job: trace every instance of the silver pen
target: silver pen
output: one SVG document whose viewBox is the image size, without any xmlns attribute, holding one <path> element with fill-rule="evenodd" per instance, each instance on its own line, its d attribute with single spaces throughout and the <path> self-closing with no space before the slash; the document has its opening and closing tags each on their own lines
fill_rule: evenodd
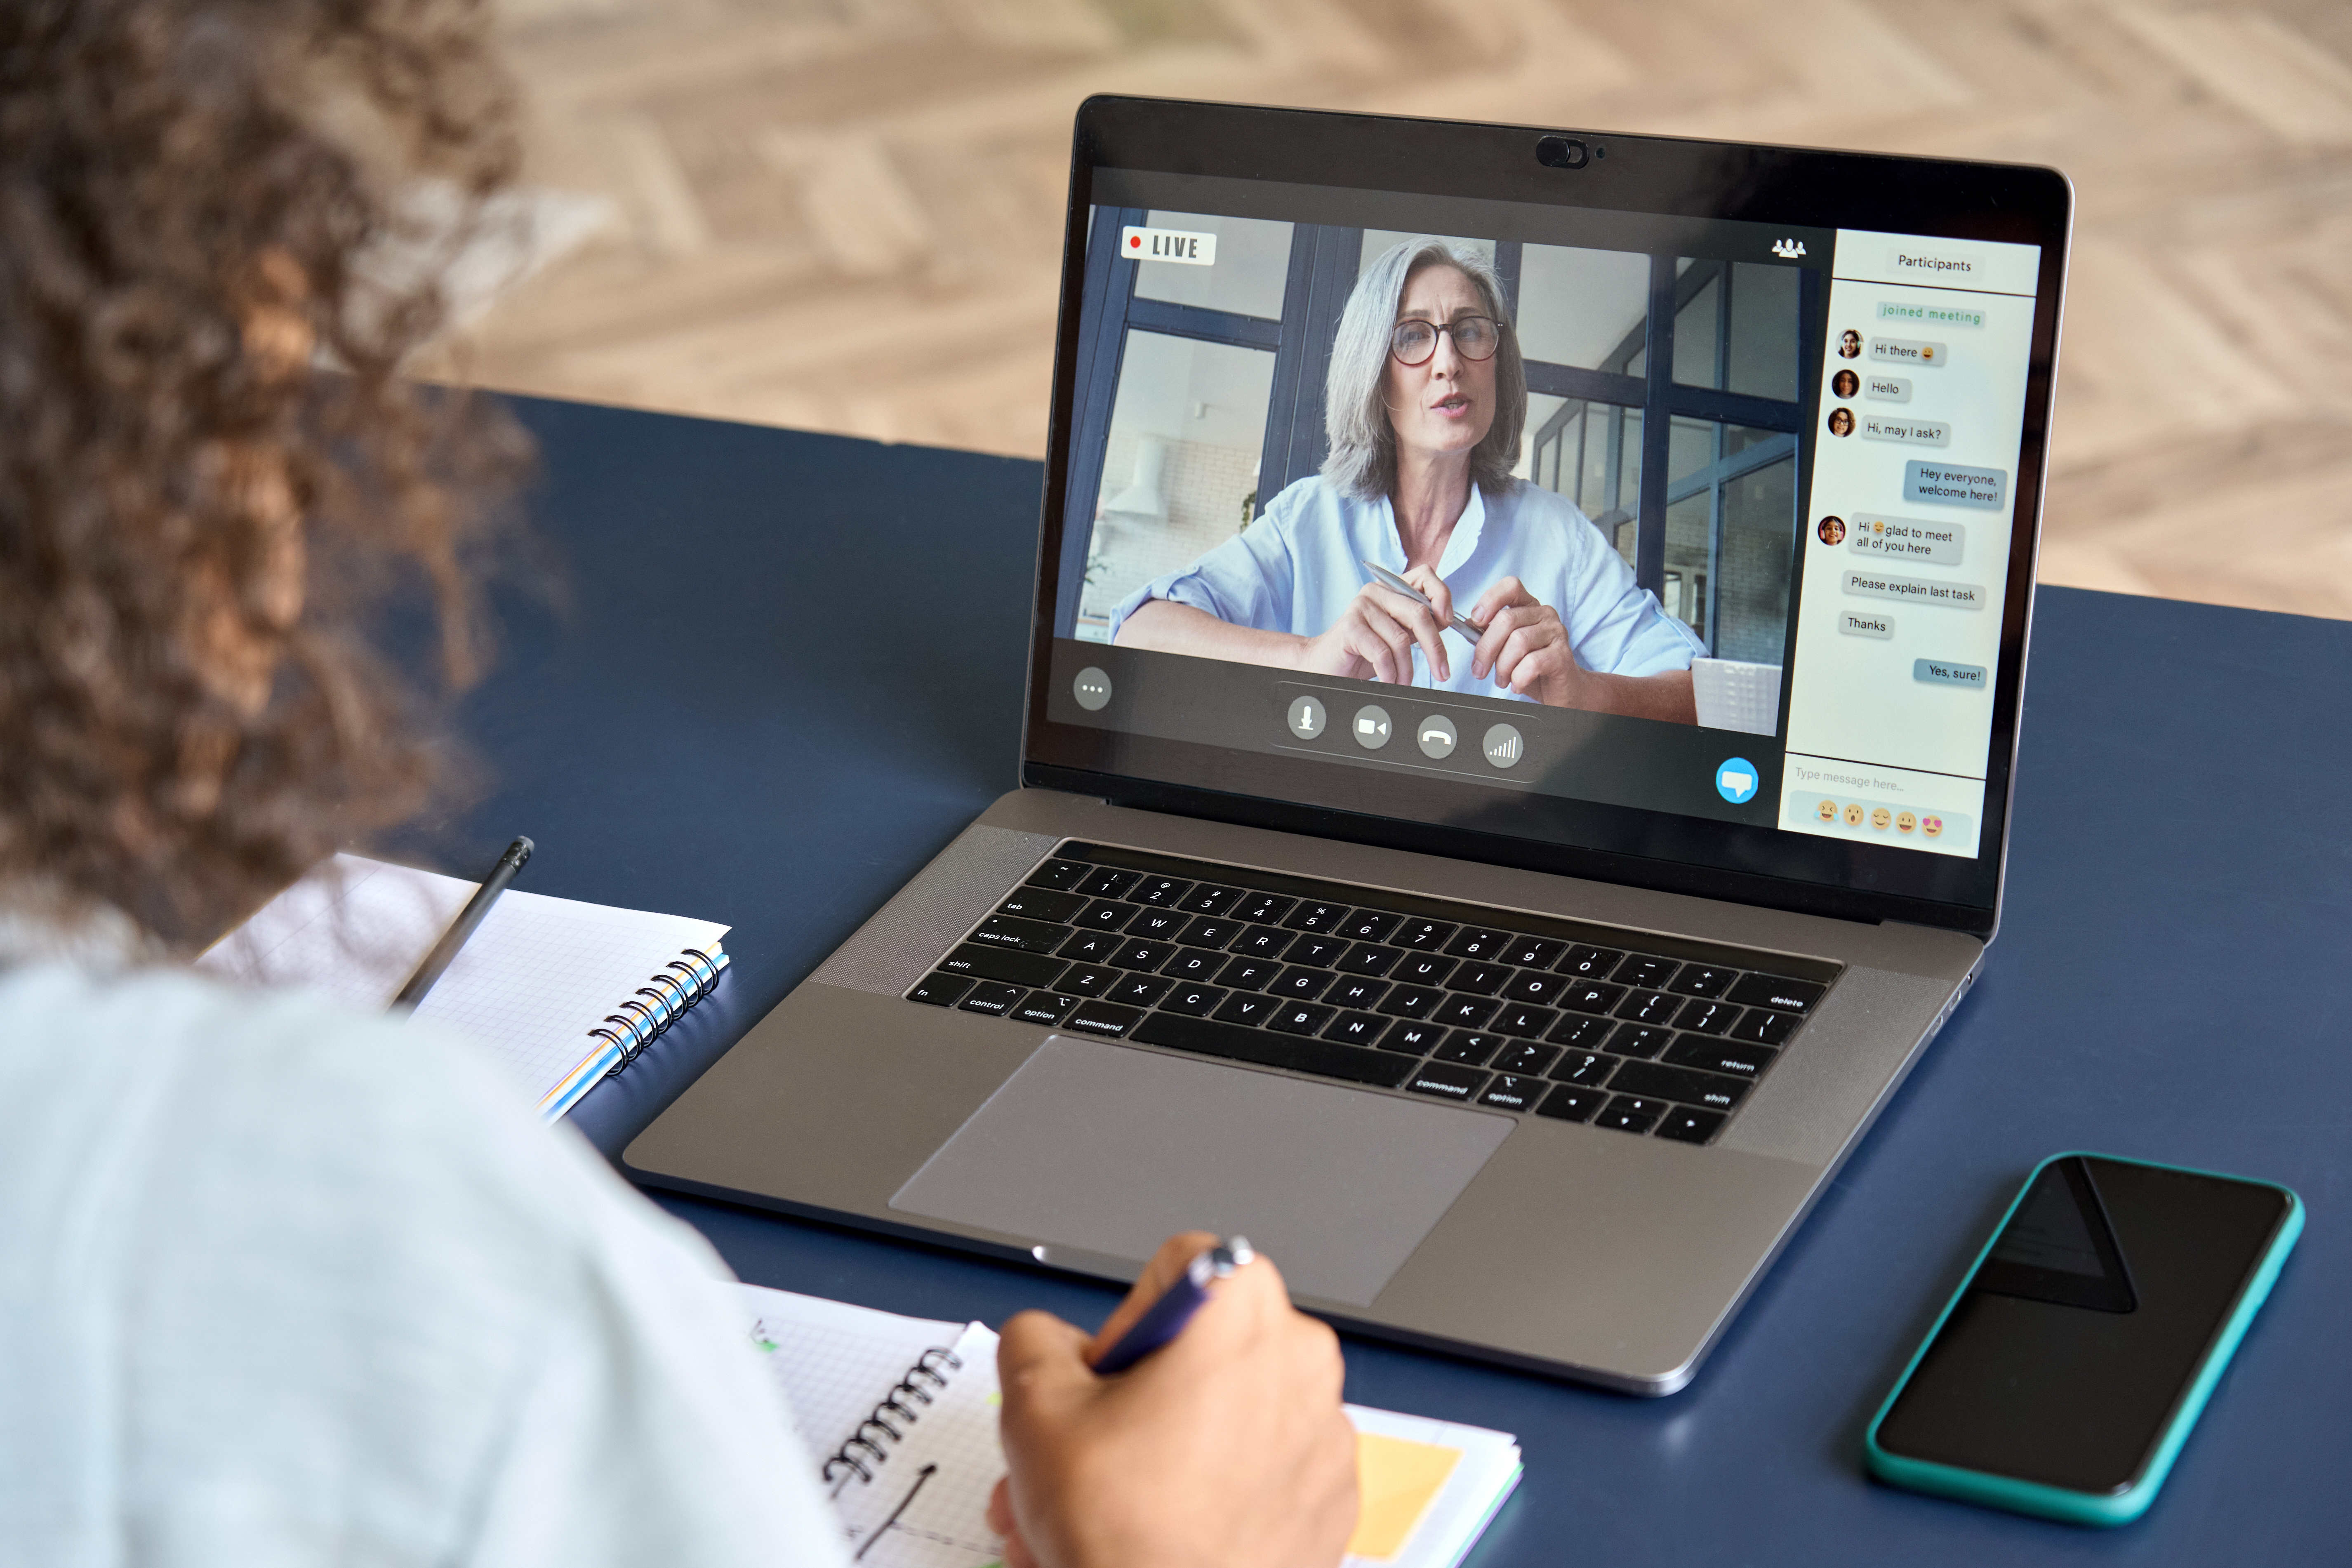
<svg viewBox="0 0 2352 1568">
<path fill-rule="evenodd" d="M 1433 607 L 1433 601 L 1409 581 L 1398 574 L 1367 559 L 1362 563 L 1381 584 L 1424 605 Z M 1479 626 L 1459 613 L 1454 613 L 1449 627 L 1475 644 L 1483 637 L 1485 628 Z"/>
</svg>

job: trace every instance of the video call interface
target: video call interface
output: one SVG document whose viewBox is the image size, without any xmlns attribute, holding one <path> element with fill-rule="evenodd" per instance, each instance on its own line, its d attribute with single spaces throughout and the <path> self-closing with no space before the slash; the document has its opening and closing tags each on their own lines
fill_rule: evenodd
<svg viewBox="0 0 2352 1568">
<path fill-rule="evenodd" d="M 1961 858 L 1978 856 L 2039 257 L 2034 246 L 1746 224 L 1108 170 L 1096 173 L 1058 574 L 1047 716 L 1057 722 L 1311 761 L 1358 771 L 1349 800 L 1380 810 L 1380 774 L 1410 774 L 1498 802 L 1528 791 Z M 1433 577 L 1452 599 L 1441 624 Z"/>
</svg>

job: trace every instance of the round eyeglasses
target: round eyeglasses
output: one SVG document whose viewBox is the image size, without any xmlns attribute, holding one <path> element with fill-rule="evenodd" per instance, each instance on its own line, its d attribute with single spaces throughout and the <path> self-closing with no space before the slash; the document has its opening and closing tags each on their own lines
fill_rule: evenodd
<svg viewBox="0 0 2352 1568">
<path fill-rule="evenodd" d="M 1415 367 L 1433 357 L 1441 332 L 1452 336 L 1456 352 L 1465 360 L 1482 362 L 1493 357 L 1499 345 L 1500 331 L 1495 320 L 1482 315 L 1468 315 L 1444 325 L 1422 320 L 1398 321 L 1391 334 L 1391 353 L 1400 363 Z"/>
</svg>

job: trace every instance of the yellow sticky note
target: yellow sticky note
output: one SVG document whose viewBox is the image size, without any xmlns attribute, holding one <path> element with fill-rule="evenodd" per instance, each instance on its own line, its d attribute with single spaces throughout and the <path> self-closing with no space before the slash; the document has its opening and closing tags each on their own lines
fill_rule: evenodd
<svg viewBox="0 0 2352 1568">
<path fill-rule="evenodd" d="M 1462 1457 L 1458 1449 L 1360 1432 L 1357 1436 L 1360 1479 L 1360 1517 L 1347 1549 L 1348 1554 L 1382 1562 L 1393 1558 L 1405 1548 L 1420 1521 Z"/>
</svg>

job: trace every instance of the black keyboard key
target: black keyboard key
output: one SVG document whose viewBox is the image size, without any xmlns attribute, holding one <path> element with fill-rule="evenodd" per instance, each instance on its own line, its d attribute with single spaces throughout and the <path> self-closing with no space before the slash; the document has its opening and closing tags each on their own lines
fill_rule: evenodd
<svg viewBox="0 0 2352 1568">
<path fill-rule="evenodd" d="M 1203 883 L 1196 885 L 1176 906 L 1188 913 L 1205 916 L 1228 916 L 1236 901 L 1248 896 L 1236 888 Z"/>
<path fill-rule="evenodd" d="M 1128 937 L 1173 942 L 1192 918 L 1173 910 L 1147 907 L 1123 931 Z"/>
<path fill-rule="evenodd" d="M 1047 860 L 1027 878 L 1027 885 L 1042 889 L 1066 890 L 1075 889 L 1096 868 L 1087 863 L 1060 859 Z"/>
<path fill-rule="evenodd" d="M 1457 1027 L 1476 1028 L 1484 1025 L 1496 1009 L 1499 1004 L 1483 998 L 1449 994 L 1431 1016 L 1433 1021 Z"/>
<path fill-rule="evenodd" d="M 1565 988 L 1558 1005 L 1572 1012 L 1604 1015 L 1612 1011 L 1626 993 L 1622 987 L 1591 982 L 1581 982 Z"/>
<path fill-rule="evenodd" d="M 998 907 L 999 914 L 1056 923 L 1066 922 L 1087 904 L 1087 900 L 1076 894 L 1030 887 L 1014 889 Z"/>
<path fill-rule="evenodd" d="M 1073 933 L 1057 951 L 1057 955 L 1063 959 L 1092 963 L 1106 963 L 1122 943 L 1118 933 L 1080 929 Z"/>
<path fill-rule="evenodd" d="M 1226 951 L 1237 954 L 1257 959 L 1276 960 L 1295 938 L 1291 934 L 1274 928 L 1256 927 L 1248 931 L 1230 944 Z"/>
<path fill-rule="evenodd" d="M 1606 1100 L 1605 1092 L 1577 1085 L 1565 1084 L 1555 1088 L 1538 1107 L 1538 1115 L 1576 1122 L 1589 1121 Z"/>
<path fill-rule="evenodd" d="M 1373 1014 L 1358 1011 L 1341 1011 L 1322 1033 L 1325 1038 L 1353 1046 L 1369 1047 L 1376 1043 L 1388 1027 L 1389 1021 Z"/>
<path fill-rule="evenodd" d="M 1412 1073 L 1404 1086 L 1409 1091 L 1465 1102 L 1474 1100 L 1484 1088 L 1490 1075 L 1476 1069 L 1441 1062 L 1423 1065 Z"/>
<path fill-rule="evenodd" d="M 1391 977 L 1400 983 L 1432 987 L 1441 985 L 1458 965 L 1458 961 L 1435 954 L 1408 950 L 1406 959 L 1391 973 Z"/>
<path fill-rule="evenodd" d="M 1737 972 L 1731 969 L 1697 963 L 1685 965 L 1665 988 L 1685 995 L 1702 997 L 1720 997 L 1737 977 Z"/>
<path fill-rule="evenodd" d="M 1391 1089 L 1398 1087 L 1417 1064 L 1412 1058 L 1329 1042 L 1279 1035 L 1160 1011 L 1148 1016 L 1133 1035 L 1140 1042 L 1233 1060 L 1283 1068 Z"/>
<path fill-rule="evenodd" d="M 1556 967 L 1559 973 L 1580 979 L 1599 980 L 1607 978 L 1622 955 L 1620 952 L 1589 945 L 1577 945 L 1568 951 Z"/>
<path fill-rule="evenodd" d="M 1061 958 L 1003 948 L 993 948 L 968 943 L 959 945 L 938 963 L 938 969 L 950 973 L 1036 987 L 1052 986 L 1067 965 Z"/>
<path fill-rule="evenodd" d="M 1491 963 L 1470 963 L 1463 965 L 1449 978 L 1448 985 L 1451 990 L 1484 995 L 1492 994 L 1515 976 L 1515 972 L 1507 965 Z"/>
<path fill-rule="evenodd" d="M 1619 1064 L 1618 1058 L 1591 1052 L 1571 1051 L 1566 1054 L 1549 1075 L 1556 1081 L 1596 1089 L 1604 1083 Z"/>
<path fill-rule="evenodd" d="M 1230 918 L 1195 917 L 1176 939 L 1186 945 L 1214 951 L 1223 951 L 1247 929 L 1240 922 Z"/>
<path fill-rule="evenodd" d="M 1164 978 L 1130 974 L 1124 978 L 1107 994 L 1107 999 L 1124 1005 L 1148 1007 L 1155 1004 L 1173 987 L 1174 982 Z"/>
<path fill-rule="evenodd" d="M 1391 992 L 1378 1005 L 1378 1010 L 1390 1016 L 1409 1018 L 1423 1018 L 1444 1000 L 1444 993 L 1433 987 L 1408 985 L 1402 985 Z"/>
<path fill-rule="evenodd" d="M 1031 991 L 1013 1008 L 1009 1016 L 1017 1021 L 1046 1026 L 1057 1026 L 1063 1018 L 1081 999 L 1076 995 L 1043 991 Z"/>
<path fill-rule="evenodd" d="M 1668 1108 L 1664 1100 L 1621 1094 L 1612 1098 L 1593 1119 L 1593 1124 L 1638 1134 L 1647 1132 Z"/>
<path fill-rule="evenodd" d="M 1472 927 L 1464 929 L 1446 944 L 1444 950 L 1447 954 L 1459 958 L 1490 961 L 1496 959 L 1512 938 L 1509 932 Z"/>
<path fill-rule="evenodd" d="M 1147 877 L 1138 887 L 1125 896 L 1132 901 L 1158 908 L 1176 909 L 1180 900 L 1193 887 L 1190 881 L 1159 877 Z"/>
<path fill-rule="evenodd" d="M 1750 1079 L 1759 1077 L 1778 1053 L 1761 1045 L 1731 1042 L 1702 1037 L 1685 1037 L 1670 1048 L 1662 1059 L 1672 1064 L 1733 1075 Z"/>
<path fill-rule="evenodd" d="M 1214 1010 L 1213 1017 L 1226 1023 L 1260 1028 L 1264 1027 L 1282 1004 L 1279 999 L 1251 992 L 1235 992 Z"/>
<path fill-rule="evenodd" d="M 1531 1039 L 1540 1037 L 1559 1016 L 1557 1010 L 1506 1002 L 1489 1026 L 1497 1033 Z"/>
<path fill-rule="evenodd" d="M 1642 1058 L 1654 1058 L 1672 1043 L 1674 1037 L 1672 1030 L 1660 1026 L 1628 1023 L 1618 1026 L 1602 1048 L 1617 1056 Z"/>
<path fill-rule="evenodd" d="M 1414 1055 L 1427 1055 L 1449 1032 L 1442 1026 L 1408 1019 L 1393 1024 L 1379 1043 L 1381 1049 Z"/>
<path fill-rule="evenodd" d="M 1728 1033 L 1733 1039 L 1773 1046 L 1782 1044 L 1793 1031 L 1799 1020 L 1792 1015 L 1773 1012 L 1760 1007 L 1750 1010 L 1735 1024 Z"/>
<path fill-rule="evenodd" d="M 1530 1110 L 1550 1086 L 1539 1079 L 1506 1074 L 1496 1078 L 1477 1098 L 1476 1103 L 1486 1107 L 1521 1112 Z"/>
<path fill-rule="evenodd" d="M 1548 1034 L 1547 1039 L 1573 1052 L 1597 1049 L 1614 1026 L 1606 1018 L 1572 1014 L 1567 1016 Z"/>
<path fill-rule="evenodd" d="M 1122 930 L 1139 911 L 1137 906 L 1113 900 L 1097 900 L 1077 914 L 1069 923 L 1086 930 L 1114 932 Z"/>
<path fill-rule="evenodd" d="M 1353 911 L 1347 906 L 1308 900 L 1302 902 L 1279 922 L 1285 927 L 1296 931 L 1328 934 L 1336 932 L 1338 928 Z"/>
<path fill-rule="evenodd" d="M 906 994 L 908 999 L 937 1006 L 952 1006 L 974 983 L 971 979 L 959 975 L 934 973 L 927 976 Z"/>
<path fill-rule="evenodd" d="M 1419 952 L 1435 952 L 1453 937 L 1458 928 L 1449 923 L 1423 920 L 1407 920 L 1391 939 L 1395 944 Z"/>
<path fill-rule="evenodd" d="M 1344 940 L 1334 936 L 1310 932 L 1297 936 L 1282 955 L 1288 963 L 1328 967 L 1335 963 L 1346 952 L 1348 944 Z"/>
<path fill-rule="evenodd" d="M 1667 993 L 1655 991 L 1635 991 L 1629 994 L 1614 1011 L 1618 1017 L 1648 1024 L 1666 1025 L 1681 1008 L 1683 999 Z"/>
<path fill-rule="evenodd" d="M 1630 953 L 1611 977 L 1616 983 L 1638 989 L 1661 989 L 1682 966 L 1680 961 L 1638 953 Z"/>
<path fill-rule="evenodd" d="M 1311 1001 L 1320 996 L 1336 977 L 1328 970 L 1294 966 L 1283 971 L 1267 989 L 1276 997 L 1293 1001 Z"/>
<path fill-rule="evenodd" d="M 1678 1106 L 1670 1109 L 1658 1123 L 1654 1135 L 1661 1138 L 1699 1144 L 1705 1144 L 1722 1125 L 1726 1118 L 1722 1113 Z"/>
<path fill-rule="evenodd" d="M 1637 1060 L 1623 1065 L 1612 1081 L 1612 1088 L 1619 1091 L 1727 1112 L 1736 1108 L 1751 1086 L 1748 1082 L 1685 1068 Z"/>
<path fill-rule="evenodd" d="M 1186 984 L 1179 984 L 1161 1005 L 1166 1010 L 1197 1016 L 1208 1015 L 1229 993 L 1217 987 Z"/>
<path fill-rule="evenodd" d="M 1096 898 L 1119 899 L 1143 879 L 1140 873 L 1122 870 L 1113 868 L 1099 868 L 1072 889 Z"/>
<path fill-rule="evenodd" d="M 1817 1001 L 1826 988 L 1820 984 L 1761 974 L 1748 974 L 1735 984 L 1727 994 L 1727 999 L 1736 1003 L 1769 1008 L 1782 1012 L 1804 1014 Z"/>
<path fill-rule="evenodd" d="M 975 984 L 958 1005 L 959 1010 L 971 1011 L 994 1016 L 1004 1016 L 1027 993 L 1022 986 L 985 981 Z"/>
<path fill-rule="evenodd" d="M 1391 988 L 1386 982 L 1343 975 L 1322 999 L 1335 1005 L 1349 1009 L 1369 1009 L 1374 1007 Z"/>
<path fill-rule="evenodd" d="M 1560 1054 L 1559 1047 L 1518 1040 L 1510 1044 L 1492 1064 L 1499 1070 L 1513 1075 L 1542 1076 Z"/>
<path fill-rule="evenodd" d="M 1241 957 L 1229 959 L 1216 977 L 1220 984 L 1247 990 L 1259 990 L 1269 984 L 1280 972 L 1282 965 L 1270 959 Z"/>
<path fill-rule="evenodd" d="M 1118 967 L 1146 972 L 1155 971 L 1178 951 L 1174 943 L 1162 942 L 1123 940 L 1119 947 L 1111 956 L 1110 962 Z"/>
<path fill-rule="evenodd" d="M 1377 910 L 1359 909 L 1337 927 L 1338 933 L 1356 942 L 1373 943 L 1385 942 L 1392 932 L 1403 922 L 1403 917 Z"/>
<path fill-rule="evenodd" d="M 1578 983 L 1557 975 L 1531 970 L 1522 970 L 1503 986 L 1500 994 L 1506 1000 L 1543 1006 L 1557 1006 L 1559 998 Z"/>
<path fill-rule="evenodd" d="M 967 941 L 985 945 L 1034 952 L 1051 952 L 1068 936 L 1068 928 L 1063 925 L 1004 915 L 991 915 L 972 931 Z"/>
<path fill-rule="evenodd" d="M 1679 1029 L 1705 1034 L 1719 1034 L 1727 1031 L 1744 1010 L 1739 1007 L 1720 1000 L 1700 997 L 1688 1002 L 1675 1019 L 1675 1026 Z"/>
<path fill-rule="evenodd" d="M 1457 1029 L 1433 1052 L 1433 1059 L 1442 1062 L 1475 1066 L 1485 1065 L 1506 1042 L 1502 1037 L 1492 1034 Z"/>
<path fill-rule="evenodd" d="M 1127 977 L 1126 972 L 1107 966 L 1078 964 L 1072 967 L 1056 984 L 1055 989 L 1085 997 L 1100 997 Z"/>
<path fill-rule="evenodd" d="M 1569 943 L 1549 939 L 1519 935 L 1512 938 L 1501 955 L 1503 962 L 1523 968 L 1548 969 L 1563 955 Z"/>
<path fill-rule="evenodd" d="M 1123 1037 L 1144 1017 L 1158 1015 L 1146 1015 L 1138 1009 L 1098 1000 L 1089 999 L 1080 1003 L 1070 1014 L 1063 1026 L 1074 1030 L 1113 1037 Z"/>
<path fill-rule="evenodd" d="M 1252 924 L 1278 925 L 1293 908 L 1295 900 L 1267 893 L 1245 891 L 1237 902 L 1225 912 Z"/>
<path fill-rule="evenodd" d="M 1386 974 L 1405 954 L 1402 949 L 1365 942 L 1360 942 L 1347 951 L 1339 961 L 1337 967 L 1344 973 L 1376 976 Z"/>
<path fill-rule="evenodd" d="M 1319 1034 L 1336 1014 L 1336 1009 L 1316 1004 L 1286 1002 L 1279 1004 L 1265 1026 L 1283 1033 L 1307 1036 Z"/>
<path fill-rule="evenodd" d="M 1160 970 L 1161 973 L 1182 982 L 1202 982 L 1213 979 L 1226 961 L 1220 954 L 1193 948 L 1180 948 Z"/>
</svg>

